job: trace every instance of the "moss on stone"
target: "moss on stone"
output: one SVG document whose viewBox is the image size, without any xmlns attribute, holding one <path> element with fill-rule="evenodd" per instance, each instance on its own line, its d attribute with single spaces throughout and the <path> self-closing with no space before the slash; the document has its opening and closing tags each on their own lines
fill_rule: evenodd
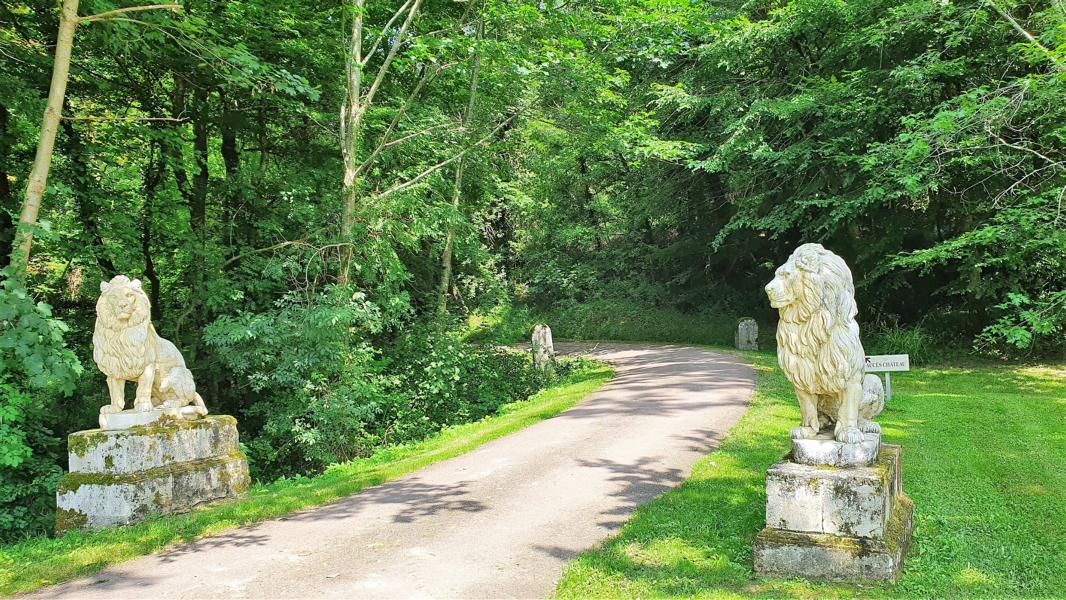
<svg viewBox="0 0 1066 600">
<path fill-rule="evenodd" d="M 879 550 L 883 545 L 877 540 L 862 538 L 824 534 L 795 532 L 767 527 L 757 534 L 756 545 L 781 546 L 789 545 L 806 546 L 814 546 L 826 549 L 845 552 L 855 558 L 867 556 Z"/>
<path fill-rule="evenodd" d="M 87 454 L 89 450 L 107 441 L 112 437 L 100 430 L 90 430 L 88 431 L 76 432 L 68 436 L 68 452 L 82 459 Z"/>
<path fill-rule="evenodd" d="M 104 458 L 104 467 L 107 469 L 114 469 L 114 457 L 111 455 L 106 455 Z"/>
<path fill-rule="evenodd" d="M 70 530 L 84 529 L 88 522 L 88 517 L 83 513 L 71 509 L 57 508 L 55 520 L 55 530 L 57 534 Z"/>
<path fill-rule="evenodd" d="M 60 494 L 77 491 L 82 485 L 131 485 L 140 484 L 146 481 L 179 476 L 187 473 L 223 467 L 234 461 L 246 461 L 245 455 L 238 451 L 222 456 L 170 464 L 133 473 L 115 474 L 93 473 L 80 472 L 68 473 L 61 478 L 57 484 L 56 492 Z"/>
<path fill-rule="evenodd" d="M 897 497 L 886 525 L 884 540 L 888 551 L 894 554 L 902 548 L 902 554 L 906 554 L 910 544 L 910 532 L 913 520 L 913 503 L 906 495 L 901 493 Z"/>
</svg>

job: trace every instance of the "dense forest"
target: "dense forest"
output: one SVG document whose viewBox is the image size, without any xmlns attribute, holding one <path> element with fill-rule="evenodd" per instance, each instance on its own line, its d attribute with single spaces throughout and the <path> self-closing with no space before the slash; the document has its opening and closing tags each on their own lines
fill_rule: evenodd
<svg viewBox="0 0 1066 600">
<path fill-rule="evenodd" d="M 742 314 L 773 323 L 761 287 L 797 243 L 818 240 L 846 258 L 854 273 L 864 330 L 1000 358 L 1060 356 L 1066 346 L 1066 6 L 1059 0 L 754 0 L 747 2 L 684 0 L 341 0 L 191 0 L 143 7 L 121 0 L 0 0 L 0 352 L 0 541 L 48 533 L 67 432 L 91 427 L 107 392 L 90 356 L 97 284 L 119 273 L 143 280 L 157 330 L 183 350 L 212 412 L 237 415 L 255 479 L 297 477 L 485 415 L 545 384 L 526 358 L 495 347 L 472 324 L 521 316 L 584 315 L 584 321 L 655 314 L 728 324 L 706 341 L 728 342 L 731 323 Z M 63 21 L 74 36 L 39 212 L 26 218 L 45 113 Z M 563 337 L 583 334 L 564 320 L 551 323 Z"/>
</svg>

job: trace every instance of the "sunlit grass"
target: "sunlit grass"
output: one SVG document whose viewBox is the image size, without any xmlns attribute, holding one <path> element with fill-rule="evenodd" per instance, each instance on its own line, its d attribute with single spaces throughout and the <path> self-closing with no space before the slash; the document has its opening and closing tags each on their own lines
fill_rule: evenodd
<svg viewBox="0 0 1066 600">
<path fill-rule="evenodd" d="M 887 442 L 904 444 L 903 466 L 904 488 L 916 504 L 915 544 L 905 564 L 905 573 L 898 585 L 861 587 L 753 577 L 751 540 L 764 524 L 765 470 L 787 451 L 787 430 L 799 418 L 791 390 L 771 354 L 750 354 L 760 379 L 750 408 L 720 447 L 697 464 L 689 481 L 639 509 L 617 537 L 573 560 L 559 584 L 556 594 L 564 598 L 645 597 L 744 598 L 749 597 L 1063 597 L 1066 593 L 1066 391 L 1066 370 L 1062 367 L 985 367 L 918 369 L 893 378 L 894 398 L 880 418 Z"/>
<path fill-rule="evenodd" d="M 334 466 L 318 477 L 279 481 L 268 485 L 255 485 L 246 499 L 197 510 L 185 515 L 159 518 L 124 528 L 93 532 L 72 532 L 55 539 L 39 539 L 0 548 L 0 596 L 30 590 L 96 571 L 108 565 L 154 552 L 176 543 L 190 541 L 237 526 L 272 518 L 297 510 L 327 503 L 439 461 L 465 453 L 480 445 L 562 412 L 605 383 L 613 374 L 609 368 L 601 366 L 573 374 L 528 400 L 507 405 L 498 414 L 477 422 L 450 428 L 420 443 L 386 449 L 369 458 Z"/>
</svg>

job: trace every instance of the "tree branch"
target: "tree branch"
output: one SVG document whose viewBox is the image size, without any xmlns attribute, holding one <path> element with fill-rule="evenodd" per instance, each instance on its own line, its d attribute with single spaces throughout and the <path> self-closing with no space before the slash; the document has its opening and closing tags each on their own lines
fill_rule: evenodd
<svg viewBox="0 0 1066 600">
<path fill-rule="evenodd" d="M 383 40 L 387 37 L 387 33 L 393 24 L 399 17 L 409 6 L 412 0 L 406 0 L 383 27 L 380 33 L 375 40 L 368 52 L 365 53 L 365 57 L 360 64 L 364 66 L 375 53 Z"/>
<path fill-rule="evenodd" d="M 108 19 L 115 16 L 127 13 L 161 9 L 171 10 L 173 12 L 179 12 L 183 10 L 183 6 L 176 4 L 157 4 L 153 5 L 148 5 L 122 8 L 84 17 L 78 17 L 78 24 Z"/>
<path fill-rule="evenodd" d="M 249 250 L 235 256 L 226 261 L 221 265 L 220 270 L 225 270 L 229 265 L 251 255 L 275 250 L 294 245 L 301 246 L 313 246 L 304 240 L 288 240 L 267 247 Z"/>
<path fill-rule="evenodd" d="M 374 198 L 378 200 L 397 192 L 402 191 L 411 187 L 426 177 L 461 158 L 471 150 L 487 141 L 504 127 L 518 116 L 517 112 L 501 122 L 488 134 L 450 158 L 435 165 L 427 169 L 406 182 L 397 185 L 385 191 L 375 195 Z"/>
<path fill-rule="evenodd" d="M 368 169 L 375 159 L 385 146 L 399 122 L 414 102 L 424 85 L 436 77 L 447 65 L 442 65 L 431 72 L 427 70 L 412 89 L 405 101 L 397 111 L 386 130 L 382 135 L 378 144 L 370 154 L 355 171 L 355 177 L 357 178 Z"/>
<path fill-rule="evenodd" d="M 406 18 L 396 36 L 395 40 L 388 53 L 383 61 L 373 82 L 368 90 L 363 103 L 364 106 L 368 107 L 372 104 L 373 98 L 384 79 L 392 62 L 395 57 L 404 38 L 407 30 L 414 18 L 421 4 L 421 0 L 414 0 L 409 10 Z"/>
<path fill-rule="evenodd" d="M 83 116 L 61 116 L 64 121 L 96 121 L 119 122 L 136 122 L 140 121 L 155 122 L 185 122 L 189 119 L 182 117 L 105 117 Z"/>
<path fill-rule="evenodd" d="M 1066 65 L 1050 50 L 1025 29 L 1010 15 L 1006 11 L 1002 9 L 992 0 L 988 0 L 988 4 L 1020 34 L 1042 51 L 1053 64 L 1061 71 L 1066 71 Z"/>
<path fill-rule="evenodd" d="M 399 144 L 412 138 L 417 137 L 448 126 L 452 124 L 451 122 L 447 122 L 431 126 L 412 133 L 407 134 L 393 140 L 390 140 L 383 144 L 382 148 L 387 148 L 397 144 Z M 447 131 L 454 132 L 462 131 L 464 127 L 456 127 Z"/>
</svg>

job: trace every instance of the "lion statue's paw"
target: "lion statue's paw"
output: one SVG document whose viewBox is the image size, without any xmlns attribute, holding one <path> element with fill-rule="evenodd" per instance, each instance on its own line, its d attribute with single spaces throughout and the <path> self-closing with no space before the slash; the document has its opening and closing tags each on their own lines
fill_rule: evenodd
<svg viewBox="0 0 1066 600">
<path fill-rule="evenodd" d="M 152 410 L 155 408 L 151 400 L 150 399 L 141 401 L 141 400 L 136 401 L 134 407 L 136 411 L 141 412 L 147 412 Z"/>
<path fill-rule="evenodd" d="M 881 428 L 879 424 L 871 420 L 859 418 L 858 426 L 861 431 L 865 433 L 870 433 L 881 434 Z"/>
<path fill-rule="evenodd" d="M 843 429 L 836 434 L 835 439 L 839 442 L 847 444 L 859 443 L 864 441 L 865 439 L 864 433 L 858 427 L 849 427 Z"/>
<path fill-rule="evenodd" d="M 816 437 L 819 431 L 811 427 L 798 426 L 792 428 L 790 432 L 792 439 L 812 439 Z"/>
<path fill-rule="evenodd" d="M 116 413 L 121 412 L 122 409 L 111 404 L 107 404 L 100 408 L 100 414 L 112 414 Z"/>
</svg>

